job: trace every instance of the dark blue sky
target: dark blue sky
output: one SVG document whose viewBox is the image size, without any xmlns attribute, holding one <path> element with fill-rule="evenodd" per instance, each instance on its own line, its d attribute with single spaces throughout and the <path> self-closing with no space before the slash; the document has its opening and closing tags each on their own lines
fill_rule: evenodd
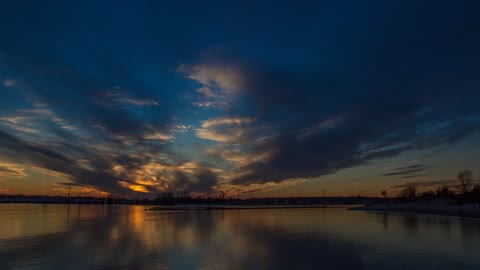
<svg viewBox="0 0 480 270">
<path fill-rule="evenodd" d="M 234 193 L 238 188 L 247 196 L 290 195 L 319 195 L 325 188 L 333 194 L 377 194 L 384 189 L 394 192 L 405 183 L 415 182 L 426 187 L 451 181 L 458 170 L 468 168 L 478 171 L 480 107 L 480 22 L 478 1 L 364 1 L 258 2 L 142 1 L 4 1 L 0 6 L 0 192 L 62 194 L 70 182 L 78 192 L 139 196 L 143 193 L 155 194 L 166 191 L 186 191 L 198 194 L 215 194 L 221 189 Z"/>
</svg>

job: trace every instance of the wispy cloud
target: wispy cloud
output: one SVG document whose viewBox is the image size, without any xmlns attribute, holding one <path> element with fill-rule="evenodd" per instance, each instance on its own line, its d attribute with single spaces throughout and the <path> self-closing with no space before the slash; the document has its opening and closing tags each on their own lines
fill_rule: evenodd
<svg viewBox="0 0 480 270">
<path fill-rule="evenodd" d="M 140 99 L 126 98 L 122 98 L 118 100 L 119 102 L 133 105 L 140 106 L 158 106 L 159 104 L 159 102 L 157 100 L 153 99 Z"/>
<path fill-rule="evenodd" d="M 205 151 L 209 154 L 216 155 L 230 162 L 236 166 L 245 166 L 252 163 L 257 162 L 263 162 L 269 159 L 271 155 L 269 151 L 259 154 L 253 154 L 246 152 L 248 151 L 243 151 L 239 149 L 231 149 L 227 147 L 223 146 L 218 148 L 209 148 Z"/>
<path fill-rule="evenodd" d="M 8 78 L 10 79 L 7 79 L 3 80 L 3 85 L 6 87 L 11 87 L 15 85 L 16 84 L 16 80 L 12 79 Z"/>
<path fill-rule="evenodd" d="M 209 87 L 209 90 L 203 89 L 203 91 L 206 91 L 213 95 L 213 92 L 211 88 L 216 88 L 218 87 L 220 91 L 224 93 L 237 91 L 240 90 L 244 81 L 243 75 L 235 68 L 232 66 L 208 65 L 198 65 L 194 66 L 180 65 L 177 70 L 179 72 L 187 73 L 188 77 L 189 78 L 197 81 L 206 87 Z M 202 87 L 198 90 L 202 93 Z"/>
<path fill-rule="evenodd" d="M 154 140 L 169 141 L 173 139 L 174 137 L 173 135 L 167 134 L 160 132 L 156 132 L 149 134 L 145 135 L 145 137 L 144 138 L 148 140 Z"/>
<path fill-rule="evenodd" d="M 256 127 L 248 126 L 255 120 L 251 118 L 225 117 L 221 117 L 207 120 L 201 123 L 201 128 L 196 129 L 196 135 L 200 138 L 215 141 L 227 143 L 238 143 L 246 140 L 256 131 Z"/>
<path fill-rule="evenodd" d="M 410 178 L 417 177 L 425 175 L 420 175 L 414 173 L 422 172 L 429 169 L 433 167 L 434 166 L 428 166 L 421 164 L 413 164 L 415 165 L 411 165 L 399 167 L 392 169 L 390 172 L 382 174 L 382 176 L 402 176 L 402 178 Z"/>
<path fill-rule="evenodd" d="M 340 116 L 335 116 L 321 122 L 313 126 L 303 128 L 297 131 L 297 138 L 299 139 L 303 139 L 309 136 L 315 135 L 316 134 L 327 129 L 336 127 L 340 125 L 341 125 L 344 120 L 344 117 Z"/>
<path fill-rule="evenodd" d="M 218 126 L 223 125 L 239 125 L 251 123 L 255 120 L 251 118 L 230 117 L 219 117 L 221 118 L 216 118 L 207 120 L 202 123 L 202 128 L 209 128 Z"/>
<path fill-rule="evenodd" d="M 235 95 L 244 87 L 245 79 L 244 75 L 232 66 L 200 65 L 192 66 L 182 65 L 177 68 L 177 72 L 187 74 L 187 78 L 197 81 L 201 86 L 195 91 L 200 95 L 199 100 L 192 103 L 194 105 L 201 107 L 224 108 L 230 107 Z"/>
<path fill-rule="evenodd" d="M 409 175 L 399 177 L 401 178 L 405 178 L 403 179 L 412 178 L 417 178 L 427 176 L 430 174 L 413 174 L 415 175 Z"/>
<path fill-rule="evenodd" d="M 158 106 L 160 102 L 154 98 L 149 98 L 133 97 L 126 92 L 126 91 L 119 88 L 115 88 L 115 89 L 102 92 L 94 98 L 100 104 L 107 107 L 115 107 L 128 105 L 139 106 Z"/>
<path fill-rule="evenodd" d="M 25 172 L 25 168 L 22 166 L 18 164 L 10 163 L 0 162 L 0 175 L 3 176 L 17 178 L 22 178 L 27 176 L 27 174 Z"/>
<path fill-rule="evenodd" d="M 255 193 L 258 195 L 263 193 L 261 192 L 275 192 L 276 190 L 288 188 L 290 186 L 296 185 L 303 182 L 307 181 L 307 179 L 297 178 L 295 179 L 286 179 L 285 181 L 279 182 L 255 183 L 248 185 L 232 185 L 231 183 L 227 182 L 218 186 L 219 189 L 227 190 L 225 191 L 231 196 L 236 196 L 238 191 L 241 195 L 251 196 L 249 195 Z"/>
</svg>

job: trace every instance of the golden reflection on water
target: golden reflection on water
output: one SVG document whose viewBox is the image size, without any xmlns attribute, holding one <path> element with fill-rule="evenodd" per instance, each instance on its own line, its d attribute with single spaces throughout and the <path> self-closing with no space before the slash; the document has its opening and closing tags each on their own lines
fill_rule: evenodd
<svg viewBox="0 0 480 270">
<path fill-rule="evenodd" d="M 480 248 L 480 222 L 444 217 L 358 212 L 347 211 L 343 209 L 286 209 L 191 211 L 145 211 L 145 206 L 79 205 L 13 205 L 0 205 L 2 220 L 0 224 L 0 269 L 35 267 L 41 269 L 61 268 L 80 269 L 94 268 L 157 269 L 327 269 L 355 268 L 383 269 L 394 262 L 405 268 L 418 267 L 444 269 L 454 266 L 471 267 L 480 267 L 480 260 L 477 253 Z"/>
</svg>

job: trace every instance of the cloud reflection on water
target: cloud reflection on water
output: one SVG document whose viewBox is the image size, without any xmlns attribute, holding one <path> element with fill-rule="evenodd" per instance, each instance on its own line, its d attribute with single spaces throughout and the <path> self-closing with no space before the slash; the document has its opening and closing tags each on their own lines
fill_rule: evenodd
<svg viewBox="0 0 480 270">
<path fill-rule="evenodd" d="M 119 268 L 124 269 L 362 269 L 434 267 L 441 269 L 452 267 L 474 268 L 480 266 L 480 261 L 474 252 L 480 248 L 480 222 L 443 217 L 357 212 L 333 209 L 234 210 L 222 211 L 144 211 L 144 206 L 26 205 L 0 205 L 3 221 L 0 225 L 0 268 L 81 269 Z"/>
</svg>

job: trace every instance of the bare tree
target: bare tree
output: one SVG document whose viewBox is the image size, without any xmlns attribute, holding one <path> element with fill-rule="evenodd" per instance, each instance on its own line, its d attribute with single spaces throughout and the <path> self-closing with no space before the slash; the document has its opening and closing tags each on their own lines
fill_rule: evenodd
<svg viewBox="0 0 480 270">
<path fill-rule="evenodd" d="M 435 197 L 435 192 L 431 191 L 425 191 L 421 193 L 420 196 L 421 197 L 425 199 L 430 199 Z"/>
<path fill-rule="evenodd" d="M 452 196 L 455 195 L 454 189 L 453 191 L 448 185 L 443 185 L 438 187 L 437 188 L 435 192 L 435 193 L 437 197 L 447 198 Z"/>
<path fill-rule="evenodd" d="M 219 190 L 220 194 L 219 197 L 221 200 L 225 199 L 226 193 L 225 189 L 221 189 Z"/>
<path fill-rule="evenodd" d="M 384 198 L 386 199 L 388 197 L 386 189 L 385 191 L 384 189 L 381 193 Z"/>
<path fill-rule="evenodd" d="M 404 188 L 400 193 L 401 197 L 408 198 L 415 198 L 417 195 L 417 188 L 415 184 L 407 184 Z"/>
<path fill-rule="evenodd" d="M 471 189 L 473 180 L 473 175 L 472 171 L 468 170 L 463 170 L 465 171 L 460 171 L 457 175 L 457 179 L 459 180 L 460 184 L 460 188 L 463 194 L 465 194 Z"/>
</svg>

